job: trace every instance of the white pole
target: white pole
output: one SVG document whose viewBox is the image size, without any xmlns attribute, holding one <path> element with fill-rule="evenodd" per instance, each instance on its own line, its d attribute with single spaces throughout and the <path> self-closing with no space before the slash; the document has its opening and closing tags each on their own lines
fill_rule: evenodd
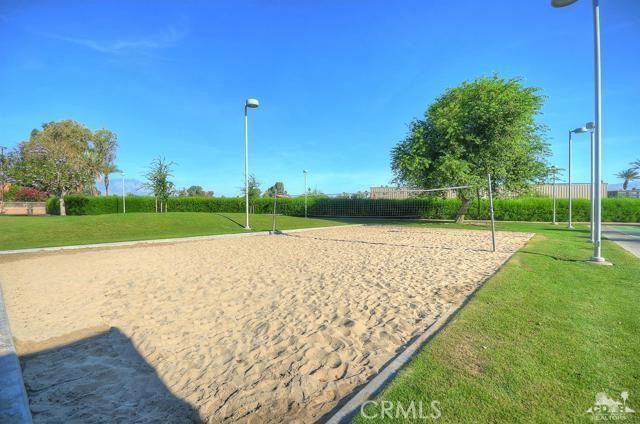
<svg viewBox="0 0 640 424">
<path fill-rule="evenodd" d="M 569 150 L 568 163 L 568 228 L 571 229 L 573 228 L 572 223 L 572 169 L 571 165 L 572 161 L 572 131 L 569 131 L 569 139 L 568 146 Z"/>
<path fill-rule="evenodd" d="M 601 255 L 601 179 L 602 166 L 601 159 L 602 116 L 601 103 L 601 70 L 600 47 L 599 8 L 598 0 L 593 0 L 594 38 L 594 51 L 595 55 L 594 59 L 595 81 L 595 135 L 594 158 L 595 164 L 594 173 L 595 189 L 594 226 L 594 252 L 591 260 L 594 262 L 604 262 L 605 260 Z"/>
<path fill-rule="evenodd" d="M 244 119 L 245 141 L 245 229 L 250 230 L 249 219 L 249 201 L 248 164 L 248 112 L 246 104 L 243 112 L 245 112 Z"/>
<path fill-rule="evenodd" d="M 122 179 L 122 191 L 123 209 L 123 213 L 126 213 L 126 208 L 125 193 L 125 189 L 124 172 L 121 173 Z"/>
<path fill-rule="evenodd" d="M 304 214 L 305 218 L 308 218 L 307 211 L 307 170 L 305 170 L 303 171 L 304 175 Z"/>
<path fill-rule="evenodd" d="M 596 182 L 594 179 L 594 169 L 595 165 L 594 158 L 594 148 L 595 150 L 594 142 L 595 144 L 594 135 L 593 129 L 590 133 L 590 145 L 591 150 L 590 155 L 591 177 L 590 198 L 590 229 L 591 243 L 595 242 L 594 235 L 594 220 L 595 212 L 594 214 L 595 206 L 595 194 L 594 196 Z"/>
</svg>

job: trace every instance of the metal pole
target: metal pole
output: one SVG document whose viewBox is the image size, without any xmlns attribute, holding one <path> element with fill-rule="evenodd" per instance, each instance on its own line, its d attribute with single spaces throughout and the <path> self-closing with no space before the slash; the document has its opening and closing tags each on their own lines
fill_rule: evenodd
<svg viewBox="0 0 640 424">
<path fill-rule="evenodd" d="M 125 185 L 124 176 L 124 172 L 121 173 L 122 177 L 122 191 L 123 209 L 123 213 L 127 214 L 126 213 L 126 209 L 125 190 Z"/>
<path fill-rule="evenodd" d="M 591 147 L 590 156 L 591 176 L 590 193 L 590 231 L 591 243 L 595 242 L 594 233 L 594 220 L 595 212 L 594 214 L 595 205 L 594 200 L 595 202 L 595 185 L 597 184 L 594 178 L 594 147 L 594 131 L 590 131 L 590 149 Z"/>
<path fill-rule="evenodd" d="M 307 210 L 307 172 L 305 169 L 304 174 L 304 188 L 305 192 L 304 197 L 304 215 L 306 219 L 308 217 Z"/>
<path fill-rule="evenodd" d="M 244 114 L 245 149 L 245 229 L 250 230 L 249 219 L 249 199 L 248 166 L 248 116 L 247 105 L 244 109 L 245 115 Z"/>
<path fill-rule="evenodd" d="M 556 180 L 555 169 L 554 171 L 552 183 L 552 188 L 553 208 L 552 223 L 553 225 L 557 225 L 556 216 Z"/>
<path fill-rule="evenodd" d="M 569 131 L 569 139 L 568 146 L 569 150 L 568 163 L 568 228 L 571 229 L 573 228 L 572 223 L 572 169 L 571 165 L 572 161 L 572 131 Z"/>
<path fill-rule="evenodd" d="M 0 175 L 1 181 L 0 188 L 0 203 L 4 203 L 5 180 L 4 157 L 4 152 L 6 148 L 4 146 L 0 146 Z"/>
<path fill-rule="evenodd" d="M 594 59 L 595 81 L 595 136 L 594 157 L 595 165 L 594 180 L 596 183 L 595 191 L 594 224 L 594 252 L 591 260 L 595 262 L 604 262 L 605 260 L 601 255 L 601 179 L 602 166 L 601 159 L 602 116 L 601 103 L 601 70 L 600 47 L 599 8 L 598 0 L 593 0 L 594 38 L 594 51 L 595 55 Z"/>
<path fill-rule="evenodd" d="M 492 191 L 492 185 L 491 176 L 492 175 L 488 174 L 488 182 L 489 196 L 490 218 L 491 222 L 492 240 L 492 251 L 495 252 L 496 250 L 496 241 L 495 230 L 494 211 Z"/>
</svg>

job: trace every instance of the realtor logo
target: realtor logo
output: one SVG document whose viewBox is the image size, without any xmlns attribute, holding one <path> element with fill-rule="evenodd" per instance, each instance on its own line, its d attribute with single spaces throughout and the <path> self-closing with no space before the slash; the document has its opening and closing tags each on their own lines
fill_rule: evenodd
<svg viewBox="0 0 640 424">
<path fill-rule="evenodd" d="M 625 420 L 635 411 L 625 405 L 628 399 L 628 392 L 623 390 L 620 395 L 621 402 L 608 397 L 607 393 L 603 392 L 600 392 L 596 394 L 594 405 L 585 412 L 589 413 L 594 421 L 620 421 Z"/>
</svg>

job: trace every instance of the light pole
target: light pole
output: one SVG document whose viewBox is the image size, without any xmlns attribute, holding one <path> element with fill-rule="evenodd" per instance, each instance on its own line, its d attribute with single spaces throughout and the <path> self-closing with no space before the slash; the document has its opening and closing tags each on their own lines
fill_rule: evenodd
<svg viewBox="0 0 640 424">
<path fill-rule="evenodd" d="M 595 165 L 594 158 L 594 151 L 595 147 L 594 138 L 594 129 L 595 125 L 593 122 L 589 122 L 584 125 L 590 131 L 590 233 L 591 243 L 595 242 L 594 235 L 594 215 L 595 205 L 594 200 L 595 186 L 597 183 L 594 179 L 594 169 Z"/>
<path fill-rule="evenodd" d="M 259 100 L 252 98 L 246 99 L 244 110 L 244 122 L 245 144 L 245 216 L 245 229 L 250 230 L 249 219 L 249 188 L 248 157 L 248 108 L 259 108 Z"/>
<path fill-rule="evenodd" d="M 569 131 L 569 139 L 568 143 L 569 147 L 568 168 L 568 228 L 573 230 L 572 221 L 572 133 L 585 133 L 589 131 L 586 127 L 581 127 Z"/>
<path fill-rule="evenodd" d="M 0 203 L 4 204 L 5 179 L 4 160 L 4 152 L 6 148 L 7 147 L 1 146 L 0 147 L 0 199 Z"/>
<path fill-rule="evenodd" d="M 552 177 L 552 196 L 553 202 L 552 223 L 553 225 L 557 225 L 556 213 L 556 185 L 557 175 L 560 169 L 561 168 L 559 168 L 555 166 L 551 166 L 550 169 Z"/>
<path fill-rule="evenodd" d="M 120 172 L 122 179 L 122 192 L 123 210 L 123 214 L 126 214 L 126 209 L 125 190 L 125 182 L 124 178 L 125 174 L 124 171 L 122 171 Z"/>
<path fill-rule="evenodd" d="M 597 182 L 594 192 L 594 214 L 593 221 L 594 243 L 594 252 L 591 261 L 595 263 L 601 263 L 606 261 L 601 255 L 601 179 L 602 166 L 601 159 L 602 113 L 601 100 L 601 70 L 600 47 L 599 3 L 598 0 L 592 0 L 593 14 L 594 38 L 594 77 L 595 99 L 595 125 L 594 156 L 594 175 L 593 180 Z M 557 7 L 564 7 L 571 4 L 578 0 L 552 0 L 552 6 Z"/>
<path fill-rule="evenodd" d="M 303 170 L 304 178 L 304 215 L 306 219 L 307 217 L 307 178 L 308 170 L 304 169 L 306 170 Z"/>
</svg>

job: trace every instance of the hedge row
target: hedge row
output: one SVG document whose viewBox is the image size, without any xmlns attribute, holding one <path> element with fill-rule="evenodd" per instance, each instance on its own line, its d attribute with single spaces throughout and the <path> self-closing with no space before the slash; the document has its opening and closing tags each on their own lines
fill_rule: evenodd
<svg viewBox="0 0 640 424">
<path fill-rule="evenodd" d="M 432 219 L 454 219 L 461 202 L 457 199 L 426 198 L 422 199 L 352 199 L 318 198 L 308 197 L 308 214 L 312 216 L 355 217 L 416 217 Z M 496 199 L 494 206 L 496 220 L 511 221 L 530 221 L 547 222 L 552 220 L 552 199 L 543 197 Z M 167 207 L 169 212 L 244 212 L 244 199 L 239 197 L 228 198 L 206 197 L 177 197 L 169 199 Z M 122 198 L 117 196 L 104 197 L 66 196 L 65 202 L 68 215 L 89 215 L 118 213 L 122 212 Z M 640 200 L 625 198 L 605 198 L 603 202 L 602 221 L 631 222 L 640 222 Z M 127 196 L 126 201 L 126 212 L 155 212 L 155 198 L 148 196 Z M 304 198 L 283 198 L 278 200 L 277 213 L 294 216 L 304 216 Z M 588 221 L 590 213 L 590 202 L 585 199 L 573 199 L 572 213 L 574 221 Z M 482 198 L 479 203 L 474 200 L 466 215 L 470 219 L 489 219 L 488 201 Z M 252 213 L 273 213 L 273 198 L 259 198 L 251 205 Z M 568 199 L 557 199 L 557 219 L 564 222 L 568 214 Z M 49 199 L 46 210 L 51 214 L 59 214 L 58 199 Z"/>
</svg>

